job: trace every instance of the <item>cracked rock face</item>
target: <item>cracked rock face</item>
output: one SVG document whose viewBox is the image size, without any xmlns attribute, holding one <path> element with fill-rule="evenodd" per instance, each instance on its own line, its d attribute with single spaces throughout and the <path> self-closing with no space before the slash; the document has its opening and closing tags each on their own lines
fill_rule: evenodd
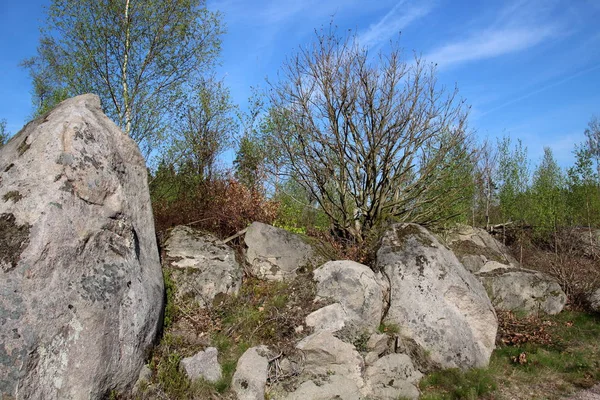
<svg viewBox="0 0 600 400">
<path fill-rule="evenodd" d="M 167 266 L 171 273 L 171 277 L 176 283 L 177 292 L 175 294 L 177 298 L 193 297 L 199 305 L 205 307 L 211 307 L 216 296 L 220 294 L 236 294 L 239 290 L 242 279 L 242 270 L 235 258 L 235 254 L 232 248 L 220 243 L 216 237 L 208 234 L 203 234 L 189 227 L 183 226 L 177 226 L 170 233 L 169 237 L 165 243 Z"/>
<path fill-rule="evenodd" d="M 457 230 L 451 234 L 447 241 L 450 247 L 467 269 L 475 274 L 483 284 L 495 308 L 499 310 L 523 312 L 527 314 L 542 312 L 553 315 L 559 313 L 566 304 L 567 297 L 557 281 L 548 274 L 522 268 L 521 264 L 509 254 L 508 249 L 483 229 L 466 226 L 459 226 Z"/>
<path fill-rule="evenodd" d="M 432 362 L 444 368 L 467 368 L 487 366 L 494 347 L 497 325 L 496 314 L 482 284 L 470 273 L 466 270 L 453 253 L 424 228 L 414 224 L 395 224 L 384 234 L 381 246 L 377 253 L 377 266 L 390 281 L 390 305 L 384 323 L 397 325 L 400 329 L 400 335 L 413 340 L 428 354 Z"/>
<path fill-rule="evenodd" d="M 302 237 L 282 229 L 258 222 L 254 222 L 248 227 L 244 240 L 247 247 L 246 260 L 250 266 L 253 274 L 260 279 L 281 281 L 293 280 L 297 272 L 308 267 L 316 267 L 327 261 L 317 248 L 309 243 Z"/>
<path fill-rule="evenodd" d="M 31 122 L 0 150 L 0 397 L 11 396 L 21 399 L 101 399 L 113 390 L 124 391 L 134 383 L 143 365 L 145 353 L 155 338 L 163 305 L 163 284 L 156 243 L 148 188 L 145 162 L 136 144 L 102 113 L 98 96 L 84 95 L 66 101 L 46 115 Z"/>
<path fill-rule="evenodd" d="M 377 329 L 381 321 L 383 310 L 383 295 L 384 289 L 381 282 L 381 278 L 367 266 L 348 260 L 342 261 L 329 261 L 314 271 L 314 278 L 317 283 L 317 295 L 316 300 L 330 300 L 336 302 L 312 313 L 306 318 L 307 325 L 313 327 L 317 330 L 326 330 L 335 332 L 345 327 L 352 338 L 366 332 L 371 333 Z"/>
</svg>

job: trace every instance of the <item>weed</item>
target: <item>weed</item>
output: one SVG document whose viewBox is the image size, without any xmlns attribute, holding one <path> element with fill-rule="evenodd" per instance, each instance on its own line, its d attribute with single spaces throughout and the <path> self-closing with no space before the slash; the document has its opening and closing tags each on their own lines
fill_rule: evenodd
<svg viewBox="0 0 600 400">
<path fill-rule="evenodd" d="M 174 296 L 176 291 L 175 284 L 168 269 L 163 268 L 163 273 L 166 302 L 165 307 L 165 311 L 163 324 L 165 329 L 169 328 L 172 324 L 177 314 L 177 308 Z"/>
<path fill-rule="evenodd" d="M 395 324 L 392 323 L 388 324 L 382 322 L 378 327 L 378 331 L 381 333 L 394 334 L 398 334 L 400 333 L 400 329 L 399 325 Z"/>
<path fill-rule="evenodd" d="M 368 350 L 367 344 L 370 337 L 370 334 L 367 332 L 363 332 L 354 339 L 353 344 L 358 352 L 367 352 Z"/>
</svg>

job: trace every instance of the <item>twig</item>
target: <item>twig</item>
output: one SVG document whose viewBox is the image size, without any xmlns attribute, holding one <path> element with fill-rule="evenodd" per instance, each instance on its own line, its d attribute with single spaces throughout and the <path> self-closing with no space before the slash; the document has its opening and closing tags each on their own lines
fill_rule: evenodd
<svg viewBox="0 0 600 400">
<path fill-rule="evenodd" d="M 246 233 L 248 228 L 245 228 L 235 234 L 221 241 L 221 244 L 225 244 L 234 239 L 245 234 Z"/>
<path fill-rule="evenodd" d="M 283 351 L 279 351 L 281 352 L 276 356 L 268 360 L 268 363 L 270 363 L 278 359 L 283 355 Z"/>
</svg>

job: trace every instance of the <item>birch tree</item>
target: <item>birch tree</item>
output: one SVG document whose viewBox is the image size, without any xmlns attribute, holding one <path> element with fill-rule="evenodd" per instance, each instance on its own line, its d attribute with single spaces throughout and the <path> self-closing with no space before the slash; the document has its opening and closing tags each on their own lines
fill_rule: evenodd
<svg viewBox="0 0 600 400">
<path fill-rule="evenodd" d="M 52 0 L 47 10 L 47 21 L 42 31 L 37 55 L 23 62 L 32 76 L 34 106 L 37 114 L 43 113 L 65 98 L 88 92 L 100 95 L 106 113 L 129 135 L 136 140 L 147 154 L 165 130 L 165 124 L 184 100 L 189 84 L 213 65 L 220 49 L 220 36 L 223 32 L 220 14 L 207 10 L 204 0 Z"/>
</svg>

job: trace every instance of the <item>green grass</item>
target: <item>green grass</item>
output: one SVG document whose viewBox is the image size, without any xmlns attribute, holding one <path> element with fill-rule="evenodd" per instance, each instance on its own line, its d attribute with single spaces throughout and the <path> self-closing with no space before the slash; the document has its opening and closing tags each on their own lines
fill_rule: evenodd
<svg viewBox="0 0 600 400">
<path fill-rule="evenodd" d="M 540 325 L 553 339 L 548 343 L 537 344 L 534 340 L 514 346 L 499 346 L 493 353 L 488 368 L 465 371 L 454 369 L 434 372 L 423 378 L 420 384 L 422 395 L 421 399 L 431 400 L 478 399 L 507 399 L 511 398 L 526 399 L 557 399 L 572 392 L 590 387 L 600 381 L 600 317 L 580 312 L 565 311 L 557 316 L 548 316 L 539 320 Z"/>
<path fill-rule="evenodd" d="M 164 322 L 164 335 L 159 345 L 155 348 L 150 366 L 153 376 L 148 385 L 148 393 L 154 392 L 165 398 L 174 399 L 211 399 L 231 396 L 230 387 L 233 375 L 239 358 L 248 348 L 263 344 L 269 346 L 274 351 L 292 352 L 296 343 L 303 335 L 295 331 L 296 327 L 303 324 L 305 316 L 323 305 L 313 302 L 316 288 L 309 273 L 302 275 L 291 282 L 271 282 L 254 279 L 247 279 L 236 296 L 224 297 L 220 303 L 215 305 L 209 310 L 201 308 L 190 299 L 175 300 L 175 283 L 165 271 L 166 308 Z M 222 379 L 215 383 L 198 380 L 191 382 L 179 366 L 181 359 L 192 355 L 209 346 L 216 347 L 219 353 L 218 358 L 222 368 Z M 197 342 L 198 335 L 203 336 L 202 343 Z"/>
</svg>

